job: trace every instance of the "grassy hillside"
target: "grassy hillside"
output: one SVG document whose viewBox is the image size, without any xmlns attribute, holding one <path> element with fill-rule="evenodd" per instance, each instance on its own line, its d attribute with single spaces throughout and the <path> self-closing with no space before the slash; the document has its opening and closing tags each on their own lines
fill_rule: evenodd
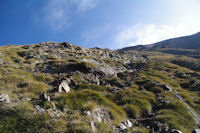
<svg viewBox="0 0 200 133">
<path fill-rule="evenodd" d="M 176 55 L 172 53 L 160 51 L 155 52 L 145 51 L 114 51 L 96 48 L 90 49 L 80 47 L 66 43 L 59 43 L 48 42 L 27 46 L 6 46 L 0 47 L 0 94 L 7 94 L 11 102 L 7 103 L 0 102 L 0 132 L 79 132 L 94 132 L 90 123 L 95 122 L 96 132 L 114 132 L 113 126 L 117 127 L 126 120 L 130 120 L 133 126 L 125 130 L 128 131 L 144 133 L 156 131 L 156 123 L 160 123 L 159 128 L 167 128 L 180 130 L 184 133 L 188 133 L 199 126 L 192 113 L 188 111 L 188 107 L 199 116 L 200 112 L 200 74 L 199 70 L 200 66 L 200 59 L 196 56 L 200 56 L 197 52 L 194 55 L 190 52 L 189 56 L 180 54 Z M 105 115 L 102 122 L 97 121 L 85 112 L 93 112 L 97 108 L 101 108 Z M 70 93 L 58 92 L 58 88 L 62 81 L 69 81 Z M 44 94 L 50 96 L 50 100 L 44 99 Z M 173 89 L 171 90 L 165 86 L 167 86 Z M 183 100 L 180 100 L 180 95 Z"/>
</svg>

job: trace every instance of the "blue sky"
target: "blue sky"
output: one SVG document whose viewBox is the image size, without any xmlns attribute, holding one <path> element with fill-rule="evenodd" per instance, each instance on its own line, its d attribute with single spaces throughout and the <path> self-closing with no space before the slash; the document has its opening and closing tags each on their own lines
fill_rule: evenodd
<svg viewBox="0 0 200 133">
<path fill-rule="evenodd" d="M 193 34 L 200 31 L 200 0 L 0 0 L 0 45 L 13 44 L 33 44 L 48 41 L 62 42 L 67 41 L 80 46 L 91 47 L 96 47 L 116 49 L 128 46 L 133 46 L 139 44 L 148 44 L 163 40 L 170 38 Z"/>
</svg>

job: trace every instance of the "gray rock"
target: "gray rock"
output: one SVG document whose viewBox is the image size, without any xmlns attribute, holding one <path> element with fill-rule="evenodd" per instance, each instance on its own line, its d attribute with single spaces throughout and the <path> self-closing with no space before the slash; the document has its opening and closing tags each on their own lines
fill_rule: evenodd
<svg viewBox="0 0 200 133">
<path fill-rule="evenodd" d="M 5 103 L 10 103 L 10 99 L 8 95 L 9 94 L 0 94 L 0 102 Z"/>
<path fill-rule="evenodd" d="M 35 108 L 36 112 L 41 113 L 45 113 L 46 112 L 45 109 L 44 109 L 38 105 L 35 105 Z"/>
<path fill-rule="evenodd" d="M 87 62 L 97 65 L 101 64 L 100 63 L 94 59 L 90 59 L 84 58 L 81 60 Z"/>
<path fill-rule="evenodd" d="M 116 70 L 112 67 L 107 65 L 102 65 L 104 66 L 100 65 L 97 65 L 95 68 L 96 71 L 99 71 L 104 73 L 105 75 L 110 76 L 115 76 L 116 77 L 117 76 L 117 72 L 120 72 Z"/>
</svg>

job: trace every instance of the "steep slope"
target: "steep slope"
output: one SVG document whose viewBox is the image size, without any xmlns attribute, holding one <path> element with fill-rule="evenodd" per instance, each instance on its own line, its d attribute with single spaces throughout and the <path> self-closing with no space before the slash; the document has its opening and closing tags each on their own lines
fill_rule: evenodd
<svg viewBox="0 0 200 133">
<path fill-rule="evenodd" d="M 200 95 L 200 74 L 197 70 L 184 65 L 181 65 L 176 62 L 183 60 L 189 62 L 199 62 L 199 58 L 194 58 L 190 56 L 175 55 L 159 52 L 126 50 L 126 51 L 95 48 L 86 48 L 73 45 L 67 42 L 60 43 L 50 42 L 40 43 L 40 44 L 20 46 L 8 46 L 0 47 L 0 132 L 65 132 L 69 133 L 74 132 L 137 132 L 141 133 L 156 132 L 172 132 L 172 129 L 180 130 L 184 133 L 188 133 L 199 126 L 198 120 L 200 112 L 199 93 Z"/>
</svg>

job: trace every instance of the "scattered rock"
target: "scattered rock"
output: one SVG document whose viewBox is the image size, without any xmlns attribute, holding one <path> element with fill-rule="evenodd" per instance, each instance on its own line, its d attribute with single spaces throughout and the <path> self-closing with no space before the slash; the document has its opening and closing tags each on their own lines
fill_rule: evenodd
<svg viewBox="0 0 200 133">
<path fill-rule="evenodd" d="M 10 99 L 8 95 L 9 94 L 0 94 L 0 103 L 10 103 Z"/>
</svg>

